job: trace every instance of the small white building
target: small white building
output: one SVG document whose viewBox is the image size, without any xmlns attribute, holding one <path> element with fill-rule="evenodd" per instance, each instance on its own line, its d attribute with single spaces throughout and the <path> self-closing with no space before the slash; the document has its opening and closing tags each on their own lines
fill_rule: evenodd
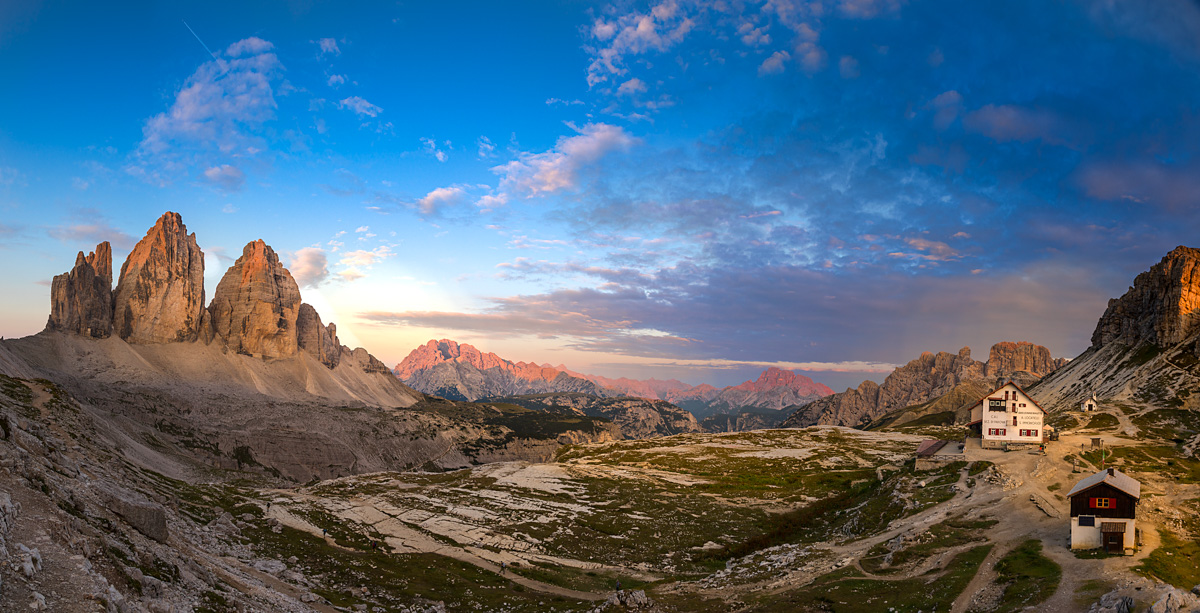
<svg viewBox="0 0 1200 613">
<path fill-rule="evenodd" d="M 1124 553 L 1126 549 L 1134 549 L 1137 543 L 1136 510 L 1140 497 L 1140 482 L 1112 467 L 1080 480 L 1067 494 L 1071 510 L 1071 549 L 1093 549 L 1103 547 L 1107 552 L 1117 554 Z"/>
<path fill-rule="evenodd" d="M 1080 409 L 1082 411 L 1094 411 L 1098 409 L 1099 405 L 1098 401 L 1096 397 L 1094 392 L 1089 398 L 1081 402 Z"/>
<path fill-rule="evenodd" d="M 983 448 L 999 448 L 1007 444 L 1040 444 L 1046 442 L 1049 438 L 1044 426 L 1045 410 L 1017 385 L 1010 381 L 982 398 L 971 409 L 969 428 L 981 438 Z"/>
</svg>

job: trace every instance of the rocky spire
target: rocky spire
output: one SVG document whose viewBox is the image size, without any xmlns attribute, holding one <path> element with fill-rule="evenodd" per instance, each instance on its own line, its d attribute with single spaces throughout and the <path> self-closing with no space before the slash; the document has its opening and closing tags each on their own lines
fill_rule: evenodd
<svg viewBox="0 0 1200 613">
<path fill-rule="evenodd" d="M 51 288 L 51 312 L 46 327 L 48 329 L 87 335 L 97 338 L 106 338 L 111 335 L 113 314 L 112 299 L 112 260 L 110 244 L 106 241 L 99 244 L 94 251 L 85 257 L 82 251 L 78 253 L 74 267 L 70 272 L 54 277 Z"/>
<path fill-rule="evenodd" d="M 113 330 L 122 338 L 131 343 L 159 343 L 197 340 L 204 310 L 203 255 L 193 234 L 189 235 L 178 213 L 166 212 L 137 244 L 122 267 L 120 278 L 114 295 Z"/>
<path fill-rule="evenodd" d="M 242 353 L 267 357 L 288 357 L 296 354 L 298 350 L 297 320 L 301 302 L 299 288 L 291 275 L 283 266 L 274 250 L 260 239 L 246 245 L 241 256 L 222 278 L 215 291 L 209 310 L 214 332 L 229 349 Z"/>
<path fill-rule="evenodd" d="M 1135 277 L 1133 286 L 1121 297 L 1110 301 L 1092 336 L 1092 346 L 1096 348 L 1115 342 L 1130 346 L 1148 343 L 1166 347 L 1182 341 L 1200 328 L 1200 250 L 1181 246 L 1168 253 L 1159 263 Z"/>
<path fill-rule="evenodd" d="M 335 368 L 340 361 L 341 348 L 334 323 L 330 323 L 327 327 L 323 327 L 320 317 L 315 308 L 306 303 L 300 305 L 296 326 L 297 330 L 299 348 L 308 353 L 331 369 Z"/>
</svg>

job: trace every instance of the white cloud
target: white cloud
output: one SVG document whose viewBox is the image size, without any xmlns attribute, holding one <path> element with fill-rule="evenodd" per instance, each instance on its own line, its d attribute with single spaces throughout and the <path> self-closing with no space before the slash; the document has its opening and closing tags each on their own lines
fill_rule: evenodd
<svg viewBox="0 0 1200 613">
<path fill-rule="evenodd" d="M 851 56 L 842 56 L 839 62 L 839 70 L 843 79 L 851 79 L 858 78 L 861 74 L 858 60 Z"/>
<path fill-rule="evenodd" d="M 440 162 L 445 162 L 448 158 L 448 154 L 443 150 L 439 149 L 435 139 L 423 137 L 419 139 L 423 144 L 426 151 L 432 155 Z M 450 142 L 446 140 L 445 145 L 449 146 Z"/>
<path fill-rule="evenodd" d="M 639 93 L 643 93 L 647 91 L 647 87 L 644 81 L 638 78 L 633 78 L 623 83 L 619 86 L 617 91 L 618 95 L 633 95 Z"/>
<path fill-rule="evenodd" d="M 283 68 L 267 42 L 260 39 L 247 39 L 233 44 L 226 50 L 232 59 L 219 58 L 202 64 L 183 84 L 169 109 L 148 119 L 143 127 L 143 138 L 134 156 L 136 161 L 126 168 L 128 173 L 159 183 L 166 183 L 163 173 L 185 172 L 191 166 L 234 156 L 252 156 L 266 148 L 256 132 L 264 123 L 275 118 L 276 103 L 272 84 L 279 79 Z M 256 55 L 245 55 L 255 50 L 266 50 Z"/>
<path fill-rule="evenodd" d="M 246 55 L 257 55 L 268 52 L 274 48 L 273 44 L 257 37 L 251 37 L 234 43 L 229 46 L 224 53 L 228 56 L 236 58 Z"/>
<path fill-rule="evenodd" d="M 540 153 L 523 153 L 515 160 L 491 170 L 501 176 L 500 192 L 517 193 L 530 197 L 573 188 L 577 185 L 579 171 L 586 166 L 596 162 L 612 151 L 627 149 L 638 141 L 619 126 L 601 123 L 589 123 L 577 129 L 578 135 L 559 138 L 554 149 Z"/>
<path fill-rule="evenodd" d="M 315 42 L 319 45 L 322 54 L 327 54 L 340 55 L 341 52 L 336 39 L 332 38 L 322 38 Z"/>
<path fill-rule="evenodd" d="M 202 174 L 203 180 L 217 187 L 226 191 L 236 191 L 240 189 L 245 181 L 245 175 L 241 170 L 234 166 L 226 164 L 208 168 Z"/>
<path fill-rule="evenodd" d="M 365 225 L 359 227 L 354 231 L 357 233 L 364 233 L 369 231 L 369 226 Z M 339 236 L 345 233 L 344 232 L 340 232 L 338 235 Z"/>
<path fill-rule="evenodd" d="M 329 76 L 327 80 L 327 84 L 332 87 L 336 87 L 341 85 L 345 83 L 346 79 L 344 75 L 335 74 Z"/>
<path fill-rule="evenodd" d="M 452 186 L 448 187 L 440 187 L 433 190 L 417 202 L 419 209 L 423 214 L 433 214 L 439 207 L 453 205 L 462 202 L 466 196 L 466 190 L 461 186 Z"/>
<path fill-rule="evenodd" d="M 222 213 L 231 214 L 237 212 L 238 209 L 230 203 L 226 203 L 222 209 Z"/>
<path fill-rule="evenodd" d="M 496 146 L 485 136 L 480 136 L 477 141 L 478 149 L 477 157 L 480 159 L 488 158 L 493 156 Z"/>
<path fill-rule="evenodd" d="M 71 181 L 74 188 L 81 191 L 86 191 L 90 186 L 90 182 L 87 181 L 79 177 L 73 177 Z"/>
<path fill-rule="evenodd" d="M 299 286 L 304 287 L 315 287 L 327 278 L 329 273 L 325 251 L 317 247 L 308 247 L 299 250 L 291 255 L 288 268 Z"/>
<path fill-rule="evenodd" d="M 480 210 L 480 212 L 489 212 L 495 209 L 506 205 L 508 201 L 508 195 L 503 192 L 498 194 L 490 194 L 482 196 L 475 204 Z"/>
<path fill-rule="evenodd" d="M 616 17 L 613 21 L 597 20 L 590 31 L 594 39 L 605 44 L 601 47 L 589 50 L 593 58 L 588 68 L 588 85 L 592 86 L 607 80 L 612 76 L 625 74 L 624 59 L 626 55 L 642 54 L 651 50 L 666 51 L 682 41 L 695 25 L 694 20 L 681 9 L 677 0 L 666 0 L 653 7 L 649 13 L 634 12 Z"/>
<path fill-rule="evenodd" d="M 377 106 L 358 96 L 351 96 L 338 102 L 339 108 L 345 110 L 351 110 L 361 117 L 368 116 L 373 118 L 379 115 L 383 110 L 381 107 Z"/>
<path fill-rule="evenodd" d="M 789 53 L 781 50 L 774 53 L 760 64 L 757 73 L 761 76 L 772 74 L 778 74 L 784 70 L 784 65 L 791 57 Z"/>
<path fill-rule="evenodd" d="M 737 29 L 737 34 L 745 45 L 755 47 L 770 44 L 772 39 L 767 32 L 767 26 L 757 27 L 751 22 L 745 22 Z"/>
<path fill-rule="evenodd" d="M 366 277 L 367 276 L 356 268 L 349 268 L 338 273 L 338 274 L 345 282 L 352 282 Z"/>
<path fill-rule="evenodd" d="M 344 253 L 342 257 L 339 261 L 339 265 L 355 268 L 369 268 L 379 261 L 389 258 L 395 255 L 391 251 L 389 246 L 384 245 L 371 250 L 357 250 Z"/>
</svg>

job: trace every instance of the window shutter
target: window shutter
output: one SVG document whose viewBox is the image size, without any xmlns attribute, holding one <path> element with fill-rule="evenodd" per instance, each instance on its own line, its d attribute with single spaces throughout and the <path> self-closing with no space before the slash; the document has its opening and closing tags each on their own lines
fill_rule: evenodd
<svg viewBox="0 0 1200 613">
<path fill-rule="evenodd" d="M 1098 499 L 1096 498 L 1090 498 L 1090 508 L 1098 508 Z"/>
</svg>

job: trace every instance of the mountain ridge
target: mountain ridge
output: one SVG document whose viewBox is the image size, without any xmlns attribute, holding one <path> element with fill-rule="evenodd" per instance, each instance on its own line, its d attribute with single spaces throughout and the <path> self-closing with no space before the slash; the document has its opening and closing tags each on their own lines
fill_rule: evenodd
<svg viewBox="0 0 1200 613">
<path fill-rule="evenodd" d="M 675 380 L 612 378 L 576 372 L 567 367 L 508 360 L 492 352 L 484 352 L 469 344 L 442 339 L 431 340 L 415 349 L 392 369 L 394 374 L 408 385 L 426 393 L 471 401 L 493 397 L 562 392 L 588 393 L 601 398 L 632 397 L 668 402 L 689 410 L 699 418 L 718 413 L 735 413 L 744 408 L 777 410 L 834 393 L 830 388 L 798 373 L 775 367 L 766 368 L 756 379 L 720 389 L 708 384 L 691 385 Z"/>
</svg>

